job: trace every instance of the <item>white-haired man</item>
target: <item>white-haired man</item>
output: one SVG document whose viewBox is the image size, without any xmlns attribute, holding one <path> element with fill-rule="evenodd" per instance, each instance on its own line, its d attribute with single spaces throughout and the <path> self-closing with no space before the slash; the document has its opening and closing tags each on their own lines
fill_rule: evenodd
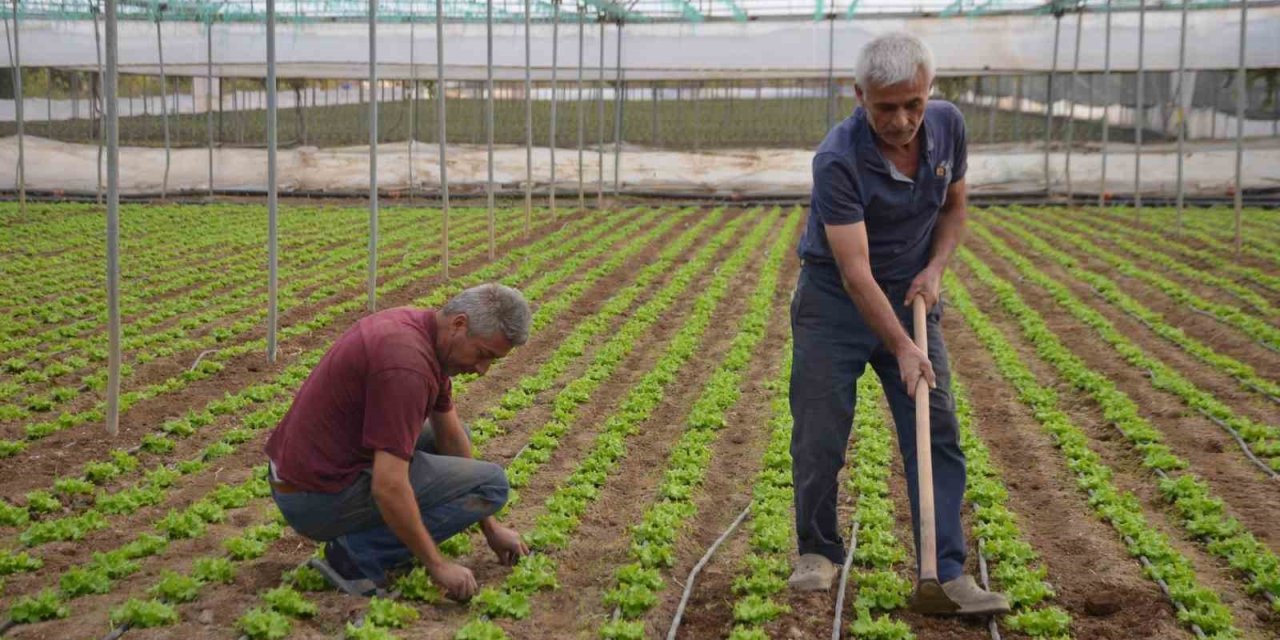
<svg viewBox="0 0 1280 640">
<path fill-rule="evenodd" d="M 907 479 L 918 551 L 919 543 L 913 393 L 920 378 L 929 382 L 939 581 L 963 614 L 989 614 L 1009 611 L 1004 596 L 982 590 L 963 570 L 967 550 L 960 518 L 965 486 L 965 461 L 959 445 L 947 354 L 940 330 L 940 278 L 961 238 L 966 215 L 966 141 L 962 114 L 952 103 L 928 100 L 934 76 L 933 56 L 925 44 L 910 34 L 894 33 L 875 38 L 862 50 L 856 66 L 856 93 L 862 106 L 829 132 L 814 156 L 811 210 L 798 249 L 803 265 L 791 305 L 794 344 L 790 399 L 794 427 L 791 445 L 799 558 L 789 584 L 800 590 L 828 590 L 846 553 L 836 517 L 837 475 L 843 465 L 856 402 L 856 381 L 869 363 L 881 380 L 895 421 Z M 922 294 L 928 307 L 929 353 L 918 348 L 910 338 L 911 300 Z"/>
<path fill-rule="evenodd" d="M 326 543 L 324 557 L 310 561 L 333 585 L 350 594 L 368 595 L 387 585 L 387 572 L 419 559 L 435 582 L 453 598 L 467 600 L 478 590 L 472 571 L 443 557 L 436 544 L 478 523 L 499 560 L 510 565 L 529 552 L 518 533 L 497 523 L 493 516 L 507 501 L 509 485 L 502 466 L 472 459 L 470 441 L 452 402 L 450 377 L 462 373 L 484 374 L 491 364 L 527 340 L 532 315 L 521 292 L 499 284 L 485 284 L 463 291 L 438 310 L 397 307 L 364 317 L 339 337 L 312 371 L 266 445 L 273 498 L 289 524 L 303 536 Z"/>
</svg>

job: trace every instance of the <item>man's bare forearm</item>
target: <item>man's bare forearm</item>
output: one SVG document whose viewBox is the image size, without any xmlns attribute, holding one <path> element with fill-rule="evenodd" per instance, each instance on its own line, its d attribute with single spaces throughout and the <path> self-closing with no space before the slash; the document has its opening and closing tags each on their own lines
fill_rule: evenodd
<svg viewBox="0 0 1280 640">
<path fill-rule="evenodd" d="M 375 484 L 372 494 L 385 522 L 392 531 L 426 567 L 430 567 L 440 564 L 444 559 L 434 542 L 422 519 L 413 490 L 405 477 L 402 482 L 390 481 Z"/>
<path fill-rule="evenodd" d="M 867 320 L 875 334 L 896 354 L 904 344 L 911 343 L 911 339 L 902 326 L 889 300 L 874 279 L 869 269 L 863 270 L 855 267 L 841 274 L 844 288 L 854 302 L 863 318 Z"/>
</svg>

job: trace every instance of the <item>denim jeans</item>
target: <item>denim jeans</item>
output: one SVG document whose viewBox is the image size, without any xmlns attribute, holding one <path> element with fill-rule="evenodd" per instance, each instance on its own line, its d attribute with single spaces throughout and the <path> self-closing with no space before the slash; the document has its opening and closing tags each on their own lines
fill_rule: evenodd
<svg viewBox="0 0 1280 640">
<path fill-rule="evenodd" d="M 873 332 L 842 285 L 840 275 L 834 266 L 807 264 L 802 268 L 791 304 L 793 355 L 790 401 L 794 427 L 791 442 L 797 537 L 800 554 L 818 553 L 838 564 L 844 560 L 845 551 L 836 512 L 838 485 L 837 476 L 843 466 L 856 404 L 856 382 L 869 363 L 881 380 L 896 427 L 907 480 L 917 555 L 919 550 L 919 523 L 915 436 L 915 405 L 902 383 L 896 358 Z M 929 399 L 939 578 L 942 583 L 962 575 L 966 552 L 961 516 L 966 479 L 965 460 L 958 443 L 958 424 L 950 388 L 949 362 L 940 327 L 942 301 L 927 313 L 928 353 L 938 382 Z M 883 287 L 908 334 L 913 334 L 911 308 L 902 304 L 909 282 Z"/>
<path fill-rule="evenodd" d="M 372 469 L 366 469 L 344 490 L 334 493 L 304 492 L 282 493 L 272 490 L 272 496 L 290 526 L 303 536 L 321 542 L 336 541 L 345 546 L 365 575 L 378 584 L 385 582 L 386 571 L 408 564 L 413 555 L 385 523 L 371 494 Z M 500 510 L 507 501 L 509 487 L 503 468 L 490 462 L 437 454 L 432 429 L 428 423 L 417 442 L 409 470 L 409 478 L 416 497 L 423 522 L 434 541 L 438 544 Z"/>
</svg>

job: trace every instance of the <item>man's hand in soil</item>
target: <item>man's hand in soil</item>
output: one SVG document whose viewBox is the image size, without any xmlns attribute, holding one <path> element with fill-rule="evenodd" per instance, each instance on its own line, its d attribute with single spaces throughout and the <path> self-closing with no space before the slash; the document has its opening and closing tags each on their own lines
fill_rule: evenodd
<svg viewBox="0 0 1280 640">
<path fill-rule="evenodd" d="M 484 528 L 486 539 L 490 547 L 495 553 L 502 564 L 510 566 L 516 564 L 521 557 L 528 555 L 529 549 L 518 532 L 513 529 L 500 525 L 495 522 Z"/>
<path fill-rule="evenodd" d="M 478 590 L 478 585 L 471 570 L 458 564 L 443 559 L 427 567 L 428 573 L 434 582 L 445 591 L 449 598 L 459 601 L 468 601 Z"/>
</svg>

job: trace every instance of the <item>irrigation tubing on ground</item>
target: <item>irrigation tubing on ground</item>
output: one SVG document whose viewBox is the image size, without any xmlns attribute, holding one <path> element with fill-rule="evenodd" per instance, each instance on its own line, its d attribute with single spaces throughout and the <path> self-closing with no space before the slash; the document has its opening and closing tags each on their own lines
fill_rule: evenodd
<svg viewBox="0 0 1280 640">
<path fill-rule="evenodd" d="M 694 584 L 698 575 L 724 541 L 729 538 L 745 519 L 750 512 L 750 505 L 748 504 L 729 526 L 715 541 L 695 565 L 687 577 L 682 595 L 667 634 L 667 640 L 675 640 L 683 615 L 693 591 Z"/>
<path fill-rule="evenodd" d="M 832 640 L 840 640 L 843 610 L 849 572 L 857 546 L 857 535 L 859 527 L 859 521 L 855 518 L 850 528 L 850 546 L 848 550 L 842 567 L 833 620 L 832 633 Z"/>
</svg>

